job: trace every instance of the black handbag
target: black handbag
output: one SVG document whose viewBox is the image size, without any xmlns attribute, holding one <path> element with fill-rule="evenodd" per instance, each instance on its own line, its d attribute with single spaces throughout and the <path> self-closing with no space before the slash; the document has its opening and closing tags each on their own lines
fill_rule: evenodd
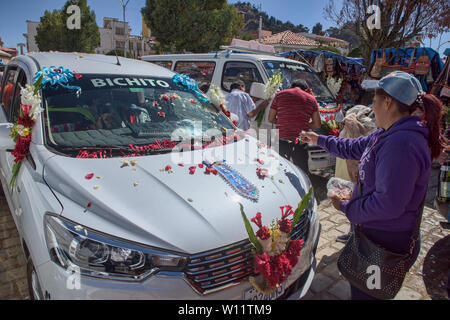
<svg viewBox="0 0 450 320">
<path fill-rule="evenodd" d="M 362 233 L 360 225 L 356 225 L 354 231 L 343 250 L 338 260 L 337 264 L 338 268 L 344 277 L 355 287 L 367 294 L 378 299 L 384 300 L 393 299 L 401 289 L 404 280 L 408 271 L 415 261 L 413 254 L 414 249 L 419 238 L 421 221 L 424 207 L 425 199 L 423 200 L 416 226 L 412 235 L 411 243 L 409 252 L 405 254 L 400 254 L 392 252 L 376 244 L 369 239 Z M 369 289 L 369 283 L 372 281 L 374 273 L 374 266 L 379 267 L 379 285 L 375 288 Z"/>
</svg>

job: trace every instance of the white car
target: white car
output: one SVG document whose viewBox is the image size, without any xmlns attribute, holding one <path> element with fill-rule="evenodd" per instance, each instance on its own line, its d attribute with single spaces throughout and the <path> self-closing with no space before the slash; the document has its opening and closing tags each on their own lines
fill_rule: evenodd
<svg viewBox="0 0 450 320">
<path fill-rule="evenodd" d="M 2 186 L 19 233 L 27 261 L 28 278 L 31 296 L 36 299 L 270 299 L 279 298 L 298 299 L 305 295 L 314 277 L 316 264 L 315 255 L 320 233 L 320 225 L 314 197 L 294 230 L 293 238 L 305 240 L 301 256 L 291 275 L 275 294 L 268 296 L 257 293 L 247 279 L 253 274 L 250 246 L 239 208 L 241 202 L 249 219 L 261 211 L 264 224 L 269 225 L 272 220 L 280 217 L 280 206 L 291 205 L 295 208 L 310 186 L 310 181 L 303 172 L 276 154 L 271 159 L 279 159 L 279 170 L 273 173 L 273 178 L 259 179 L 256 173 L 257 165 L 249 152 L 263 147 L 252 137 L 236 137 L 224 146 L 204 149 L 195 147 L 183 152 L 170 152 L 174 142 L 172 130 L 183 129 L 197 136 L 216 126 L 231 130 L 235 129 L 230 121 L 211 104 L 201 104 L 197 95 L 176 85 L 173 80 L 174 72 L 146 62 L 108 56 L 70 53 L 35 53 L 14 58 L 7 66 L 1 86 L 0 131 L 0 163 Z M 62 66 L 79 75 L 69 86 L 81 86 L 81 91 L 57 87 L 42 91 L 42 112 L 33 129 L 30 150 L 23 163 L 13 189 L 9 185 L 14 158 L 11 153 L 14 143 L 8 136 L 20 106 L 20 87 L 31 83 L 36 72 L 51 66 Z M 206 165 L 218 161 L 242 181 L 245 190 L 239 189 L 224 175 L 206 174 L 197 165 L 196 174 L 188 171 L 190 158 L 194 166 L 204 161 Z M 209 153 L 225 149 L 225 156 L 216 159 Z M 183 155 L 184 166 L 178 165 L 173 159 Z M 13 86 L 15 94 L 7 94 L 7 85 Z M 199 129 L 192 124 L 202 120 L 203 127 Z"/>
<path fill-rule="evenodd" d="M 231 53 L 227 50 L 215 53 L 199 54 L 175 54 L 143 56 L 142 60 L 157 64 L 177 73 L 185 74 L 195 79 L 199 84 L 201 91 L 208 92 L 212 85 L 221 89 L 225 95 L 229 93 L 231 84 L 237 80 L 242 80 L 251 96 L 262 99 L 261 89 L 253 84 L 266 84 L 276 71 L 280 70 L 284 79 L 281 90 L 290 89 L 293 80 L 303 79 L 313 91 L 321 107 L 327 109 L 336 109 L 337 103 L 335 98 L 329 89 L 322 81 L 314 69 L 304 63 L 276 56 L 244 53 Z M 333 167 L 337 161 L 335 157 L 319 147 L 315 146 L 309 146 L 309 170 L 319 170 Z M 271 140 L 270 130 L 276 127 L 268 121 L 268 108 L 259 128 L 254 118 L 250 126 L 258 132 L 258 128 L 269 130 L 266 143 L 270 144 Z M 345 118 L 340 110 L 336 113 L 321 114 L 322 121 L 327 116 L 335 115 L 336 119 L 341 119 Z M 266 139 L 266 136 L 260 137 L 260 139 Z"/>
</svg>

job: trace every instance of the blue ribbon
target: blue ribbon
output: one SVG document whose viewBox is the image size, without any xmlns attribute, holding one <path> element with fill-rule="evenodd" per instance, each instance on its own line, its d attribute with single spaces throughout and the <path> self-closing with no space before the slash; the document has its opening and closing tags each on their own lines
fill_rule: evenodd
<svg viewBox="0 0 450 320">
<path fill-rule="evenodd" d="M 40 71 L 35 74 L 34 81 L 37 81 L 43 75 L 43 79 L 41 85 L 41 89 L 53 89 L 58 86 L 60 86 L 70 90 L 77 90 L 77 95 L 81 90 L 81 88 L 77 86 L 70 86 L 67 84 L 75 79 L 74 75 L 72 71 L 61 66 L 58 68 L 53 66 L 49 67 L 45 67 Z"/>
<path fill-rule="evenodd" d="M 176 74 L 173 78 L 173 82 L 177 85 L 183 87 L 188 90 L 192 91 L 201 101 L 205 103 L 209 103 L 209 99 L 201 92 L 196 81 L 193 79 L 185 75 L 181 74 Z"/>
</svg>

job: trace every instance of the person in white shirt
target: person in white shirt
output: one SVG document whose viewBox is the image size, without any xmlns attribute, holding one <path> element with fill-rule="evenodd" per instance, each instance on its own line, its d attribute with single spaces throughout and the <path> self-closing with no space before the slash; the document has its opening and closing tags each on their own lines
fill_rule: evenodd
<svg viewBox="0 0 450 320">
<path fill-rule="evenodd" d="M 267 107 L 268 103 L 263 101 L 257 108 L 250 95 L 245 92 L 245 83 L 239 80 L 232 84 L 230 88 L 231 92 L 226 98 L 227 103 L 227 107 L 230 112 L 235 114 L 239 117 L 238 126 L 239 129 L 246 131 L 250 128 L 250 119 L 254 117 L 263 109 Z"/>
</svg>

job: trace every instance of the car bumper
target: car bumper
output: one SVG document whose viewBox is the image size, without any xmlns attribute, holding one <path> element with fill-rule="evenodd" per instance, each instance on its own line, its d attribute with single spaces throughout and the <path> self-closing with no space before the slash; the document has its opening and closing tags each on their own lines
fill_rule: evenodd
<svg viewBox="0 0 450 320">
<path fill-rule="evenodd" d="M 247 280 L 236 285 L 208 295 L 202 295 L 194 291 L 185 278 L 183 273 L 160 273 L 148 279 L 138 283 L 117 281 L 84 276 L 68 271 L 49 261 L 36 269 L 43 292 L 43 295 L 51 299 L 64 300 L 143 300 L 156 300 L 160 299 L 169 300 L 242 300 L 244 292 L 252 286 Z M 315 272 L 316 261 L 315 256 L 321 228 L 317 214 L 312 218 L 308 239 L 303 249 L 298 263 L 286 281 L 286 290 L 282 299 L 299 299 L 305 295 L 311 285 Z"/>
</svg>

